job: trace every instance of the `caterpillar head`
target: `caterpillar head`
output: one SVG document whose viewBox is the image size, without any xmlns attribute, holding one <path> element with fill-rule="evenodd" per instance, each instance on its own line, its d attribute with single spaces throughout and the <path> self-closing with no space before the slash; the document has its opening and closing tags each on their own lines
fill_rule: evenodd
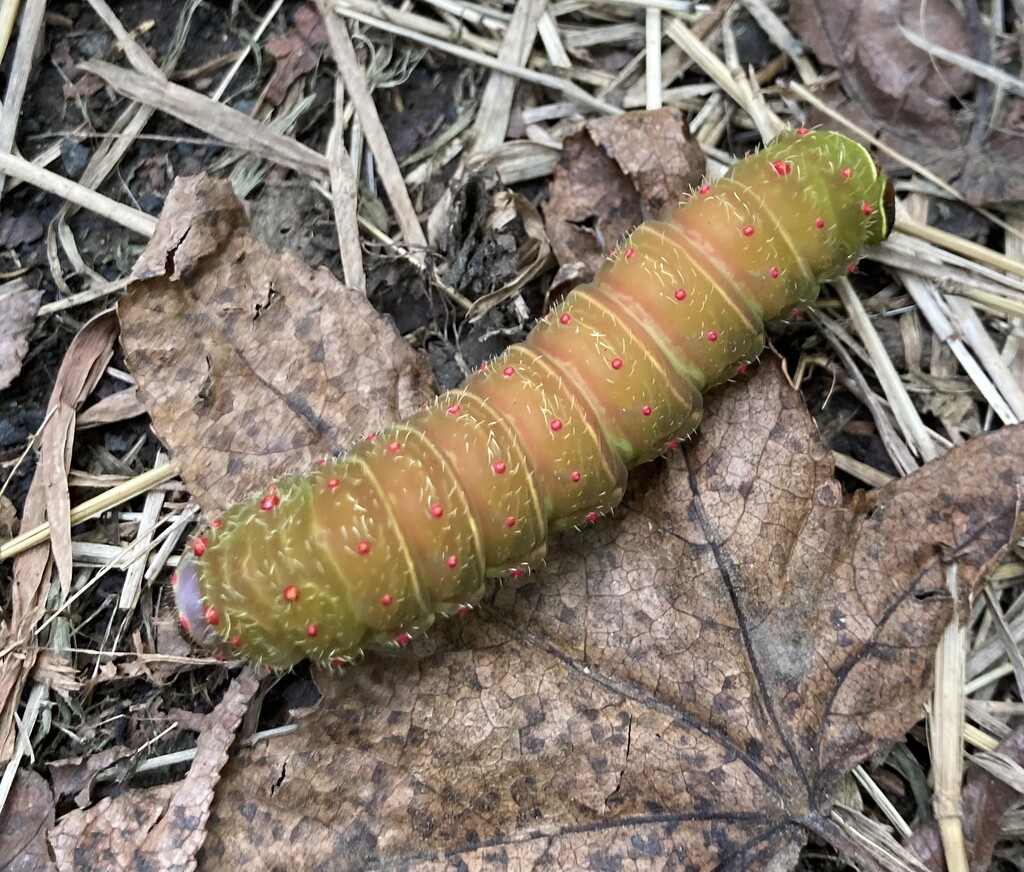
<svg viewBox="0 0 1024 872">
<path fill-rule="evenodd" d="M 200 589 L 198 572 L 193 560 L 186 560 L 180 564 L 175 575 L 174 588 L 177 608 L 183 628 L 197 643 L 214 652 L 227 652 L 229 648 L 215 631 L 207 619 L 207 608 L 203 601 Z"/>
</svg>

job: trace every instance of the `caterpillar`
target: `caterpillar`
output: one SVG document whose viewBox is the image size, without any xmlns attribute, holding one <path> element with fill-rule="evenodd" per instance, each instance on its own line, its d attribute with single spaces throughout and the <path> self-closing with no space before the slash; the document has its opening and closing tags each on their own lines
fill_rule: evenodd
<svg viewBox="0 0 1024 872">
<path fill-rule="evenodd" d="M 820 284 L 853 268 L 864 246 L 885 239 L 893 221 L 894 189 L 863 146 L 835 132 L 798 129 L 736 164 L 719 182 L 701 187 L 662 220 L 640 224 L 587 284 L 577 288 L 537 324 L 528 336 L 428 407 L 307 474 L 285 477 L 251 499 L 231 507 L 195 540 L 173 579 L 180 620 L 195 640 L 222 655 L 232 654 L 283 669 L 306 658 L 333 666 L 349 663 L 373 646 L 406 645 L 439 617 L 462 613 L 480 600 L 486 577 L 518 576 L 542 559 L 550 531 L 593 523 L 621 500 L 629 468 L 653 459 L 692 434 L 702 416 L 702 394 L 755 360 L 764 346 L 764 324 L 816 298 Z"/>
</svg>

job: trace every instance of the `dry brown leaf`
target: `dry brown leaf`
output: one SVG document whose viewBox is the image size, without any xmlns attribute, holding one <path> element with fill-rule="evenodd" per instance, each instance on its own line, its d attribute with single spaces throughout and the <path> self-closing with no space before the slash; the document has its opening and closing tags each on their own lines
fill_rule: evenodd
<svg viewBox="0 0 1024 872">
<path fill-rule="evenodd" d="M 37 242 L 45 232 L 45 228 L 36 216 L 27 214 L 0 216 L 0 250 L 14 249 Z"/>
<path fill-rule="evenodd" d="M 153 872 L 188 870 L 196 868 L 195 858 L 202 844 L 213 795 L 238 727 L 258 687 L 258 681 L 251 669 L 246 668 L 232 683 L 215 710 L 207 719 L 197 743 L 196 754 L 187 777 L 181 782 L 145 790 L 131 789 L 111 798 L 104 799 L 89 808 L 69 813 L 50 831 L 49 840 L 54 857 L 60 870 L 87 869 L 132 872 L 143 869 Z"/>
<path fill-rule="evenodd" d="M 264 48 L 275 60 L 275 68 L 263 91 L 263 99 L 275 107 L 281 104 L 293 82 L 301 76 L 313 70 L 319 64 L 323 48 L 327 43 L 327 34 L 321 17 L 310 6 L 300 5 L 295 12 L 295 25 L 282 34 L 265 40 Z"/>
<path fill-rule="evenodd" d="M 50 527 L 50 546 L 60 582 L 62 597 L 70 594 L 72 561 L 71 546 L 70 500 L 67 477 L 70 466 L 78 411 L 98 383 L 113 353 L 113 345 L 118 333 L 117 320 L 113 310 L 107 310 L 88 322 L 70 344 L 54 385 L 47 411 L 47 420 L 42 432 L 42 452 L 39 470 L 42 474 L 46 492 L 46 514 Z"/>
<path fill-rule="evenodd" d="M 979 204 L 1024 200 L 1024 166 L 1021 161 L 1020 129 L 1014 130 L 1012 120 L 996 125 L 987 117 L 976 118 L 973 124 L 963 124 L 958 103 L 979 86 L 974 75 L 931 56 L 906 37 L 908 31 L 939 47 L 973 58 L 969 26 L 959 9 L 947 0 L 934 0 L 922 6 L 917 0 L 840 0 L 823 4 L 813 0 L 792 0 L 788 20 L 798 36 L 827 66 L 836 67 L 841 86 L 832 86 L 822 96 L 853 123 L 859 125 L 908 158 L 915 160 L 954 185 L 969 202 Z M 983 138 L 972 128 L 983 125 Z"/>
<path fill-rule="evenodd" d="M 245 496 L 258 478 L 270 478 L 303 468 L 415 409 L 433 396 L 433 378 L 423 356 L 413 351 L 361 294 L 345 288 L 326 270 L 313 270 L 289 253 L 277 253 L 249 234 L 246 217 L 229 184 L 202 176 L 176 180 L 151 243 L 135 266 L 133 282 L 119 307 L 123 345 L 142 400 L 152 410 L 153 428 L 172 455 L 197 502 L 213 511 Z"/>
<path fill-rule="evenodd" d="M 130 387 L 104 397 L 84 410 L 79 414 L 77 423 L 79 430 L 124 421 L 140 415 L 146 414 L 147 410 L 138 398 L 135 387 Z"/>
<path fill-rule="evenodd" d="M 4 541 L 13 537 L 18 528 L 17 509 L 8 497 L 0 494 L 0 540 Z"/>
<path fill-rule="evenodd" d="M 56 869 L 48 853 L 46 834 L 54 821 L 54 798 L 44 778 L 31 770 L 20 770 L 16 776 L 5 806 L 4 814 L 0 818 L 0 868 L 8 872 L 46 872 Z"/>
<path fill-rule="evenodd" d="M 116 765 L 128 762 L 134 755 L 131 750 L 118 744 L 87 756 L 66 759 L 51 763 L 48 766 L 53 787 L 54 801 L 60 803 L 69 798 L 73 798 L 79 808 L 87 808 L 92 801 L 91 792 L 98 775 Z"/>
<path fill-rule="evenodd" d="M 24 358 L 28 351 L 28 336 L 34 327 L 36 316 L 43 294 L 42 290 L 33 290 L 21 279 L 15 279 L 0 285 L 0 309 L 3 313 L 3 317 L 0 321 L 0 390 L 7 388 L 20 373 Z"/>
<path fill-rule="evenodd" d="M 684 192 L 701 181 L 706 164 L 699 144 L 691 135 L 682 114 L 673 108 L 608 117 L 589 122 L 581 132 L 566 139 L 544 212 L 549 237 L 558 260 L 563 265 L 583 260 L 592 276 L 607 255 L 641 221 L 662 216 L 666 209 L 676 203 Z"/>
<path fill-rule="evenodd" d="M 844 505 L 831 460 L 801 400 L 774 365 L 712 400 L 701 436 L 667 465 L 640 472 L 624 512 L 595 530 L 553 543 L 549 565 L 536 579 L 500 588 L 488 619 L 447 622 L 411 656 L 377 656 L 326 683 L 324 704 L 291 734 L 240 754 L 220 785 L 204 856 L 207 868 L 364 868 L 376 864 L 434 867 L 607 868 L 642 862 L 646 868 L 789 868 L 810 832 L 849 848 L 828 819 L 834 785 L 854 765 L 898 738 L 919 718 L 929 692 L 935 643 L 956 609 L 945 588 L 946 565 L 957 560 L 964 591 L 973 590 L 983 565 L 1005 545 L 1012 525 L 1024 456 L 1024 427 L 1009 428 L 971 442 L 907 478 Z"/>
</svg>

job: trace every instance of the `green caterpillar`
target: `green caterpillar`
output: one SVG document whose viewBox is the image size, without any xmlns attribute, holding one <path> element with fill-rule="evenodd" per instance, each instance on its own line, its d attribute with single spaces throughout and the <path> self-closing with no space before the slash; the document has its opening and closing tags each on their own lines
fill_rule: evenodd
<svg viewBox="0 0 1024 872">
<path fill-rule="evenodd" d="M 884 240 L 892 223 L 894 189 L 862 146 L 837 133 L 799 129 L 735 165 L 718 183 L 704 186 L 664 218 L 640 225 L 588 284 L 577 289 L 535 326 L 530 335 L 432 405 L 307 475 L 286 477 L 251 500 L 233 506 L 200 537 L 176 574 L 176 597 L 183 625 L 203 645 L 279 668 L 307 659 L 336 665 L 348 663 L 372 645 L 405 644 L 441 617 L 464 611 L 480 600 L 486 576 L 516 576 L 542 559 L 550 531 L 591 523 L 621 501 L 628 469 L 658 456 L 692 433 L 702 417 L 702 394 L 757 358 L 764 345 L 764 324 L 816 298 L 820 283 L 852 269 L 864 246 Z"/>
</svg>

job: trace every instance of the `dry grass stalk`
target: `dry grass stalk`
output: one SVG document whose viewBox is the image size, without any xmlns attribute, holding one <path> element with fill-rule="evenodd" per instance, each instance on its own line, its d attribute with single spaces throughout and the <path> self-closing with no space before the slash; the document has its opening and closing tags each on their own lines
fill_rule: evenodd
<svg viewBox="0 0 1024 872">
<path fill-rule="evenodd" d="M 69 523 L 73 526 L 95 517 L 129 500 L 146 493 L 151 489 L 169 481 L 177 475 L 177 469 L 174 463 L 168 463 L 133 478 L 114 488 L 83 502 L 71 510 Z M 50 525 L 45 523 L 37 526 L 4 543 L 0 543 L 0 560 L 11 559 L 38 545 L 45 543 L 50 535 Z"/>
<path fill-rule="evenodd" d="M 221 139 L 233 147 L 247 153 L 251 153 L 319 180 L 325 178 L 328 168 L 324 156 L 291 138 L 271 131 L 264 125 L 246 115 L 187 88 L 150 76 L 141 75 L 102 61 L 82 61 L 80 68 L 99 77 L 120 93 L 175 117 L 182 121 Z"/>
<path fill-rule="evenodd" d="M 3 103 L 0 107 L 0 154 L 5 156 L 11 153 L 32 66 L 31 62 L 42 27 L 46 4 L 45 0 L 27 0 L 24 6 L 15 54 Z M 6 29 L 12 23 L 18 3 L 13 1 L 3 4 L 8 10 L 0 21 Z M 0 200 L 5 186 L 4 173 L 0 167 Z"/>
<path fill-rule="evenodd" d="M 517 82 L 512 76 L 496 71 L 492 71 L 481 95 L 480 108 L 473 131 L 470 157 L 488 155 L 505 141 L 508 129 Z M 498 55 L 498 62 L 521 68 L 525 66 L 536 38 L 540 18 L 547 6 L 546 0 L 526 0 L 516 4 Z"/>
<path fill-rule="evenodd" d="M 933 812 L 938 823 L 948 872 L 968 872 L 969 868 L 961 817 L 961 789 L 963 778 L 964 675 L 966 640 L 966 627 L 954 619 L 944 632 L 936 657 L 936 674 L 931 717 L 929 721 L 929 734 L 934 776 Z M 956 563 L 947 572 L 948 587 L 955 603 L 958 599 Z"/>
<path fill-rule="evenodd" d="M 453 43 L 438 39 L 400 25 L 392 24 L 382 19 L 363 14 L 350 6 L 345 0 L 336 0 L 332 6 L 337 14 L 393 34 L 468 62 L 511 75 L 519 79 L 553 89 L 580 103 L 605 114 L 619 114 L 622 110 L 617 107 L 596 98 L 575 84 L 554 75 L 536 72 L 527 68 L 504 64 L 492 56 L 463 48 Z"/>
<path fill-rule="evenodd" d="M 396 159 L 367 86 L 346 26 L 342 18 L 334 13 L 328 0 L 317 0 L 323 17 L 337 68 L 360 121 L 361 127 L 376 161 L 382 183 L 387 192 L 404 240 L 416 249 L 426 249 L 427 243 Z M 414 250 L 410 255 L 418 264 L 423 262 L 422 250 Z"/>
<path fill-rule="evenodd" d="M 328 140 L 327 156 L 330 167 L 330 190 L 345 281 L 348 286 L 365 292 L 366 283 L 358 227 L 358 187 L 352 160 L 344 144 L 344 95 L 344 85 L 340 76 L 335 78 L 334 97 L 334 120 Z"/>
<path fill-rule="evenodd" d="M 122 204 L 55 173 L 41 168 L 17 156 L 0 153 L 0 171 L 85 208 L 143 236 L 151 236 L 156 224 L 156 219 L 131 207 Z"/>
</svg>

